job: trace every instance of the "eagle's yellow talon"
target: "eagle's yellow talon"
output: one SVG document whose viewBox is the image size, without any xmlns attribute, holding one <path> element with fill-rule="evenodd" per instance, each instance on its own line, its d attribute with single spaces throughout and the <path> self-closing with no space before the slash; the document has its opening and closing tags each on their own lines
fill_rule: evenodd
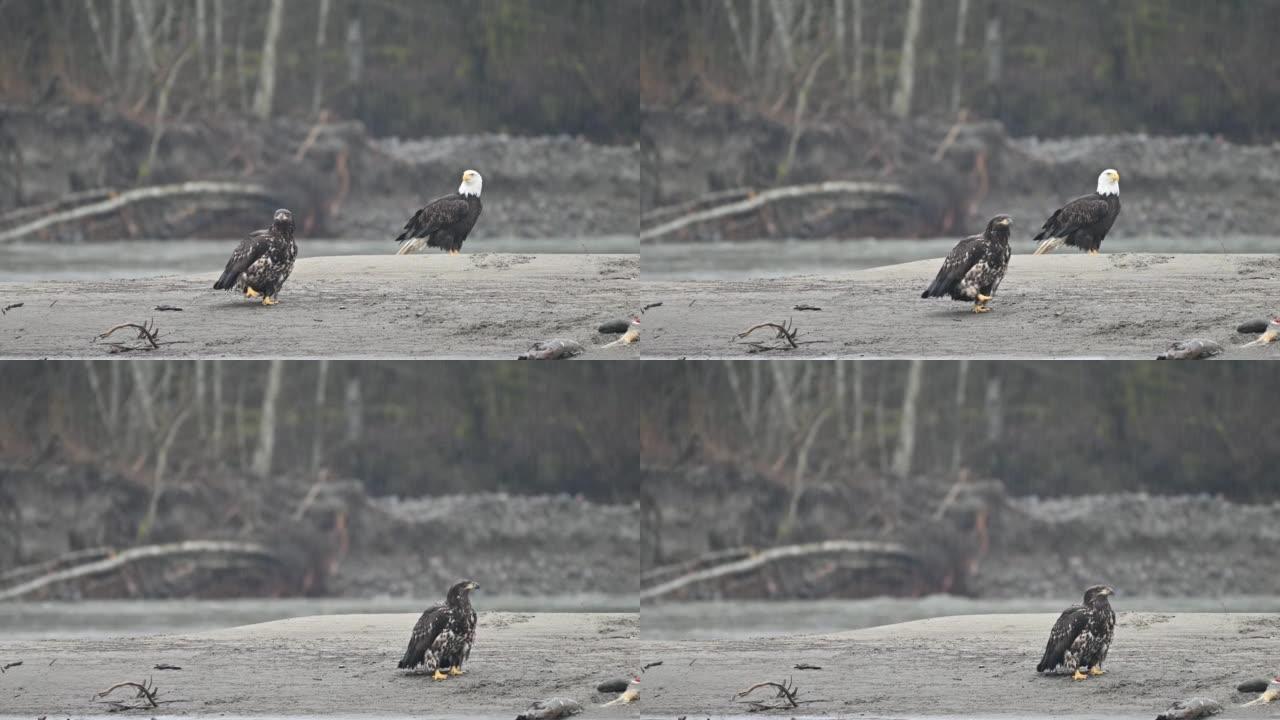
<svg viewBox="0 0 1280 720">
<path fill-rule="evenodd" d="M 1088 677 L 1078 669 L 1074 673 L 1072 677 L 1073 680 L 1078 681 L 1084 680 Z"/>
<path fill-rule="evenodd" d="M 449 675 L 456 676 L 464 675 L 464 671 L 460 670 L 457 666 L 451 667 L 449 671 Z"/>
<path fill-rule="evenodd" d="M 262 304 L 267 306 L 272 305 L 278 304 L 278 300 L 273 297 L 264 297 L 262 303 Z"/>
<path fill-rule="evenodd" d="M 1089 673 L 1091 675 L 1098 676 L 1102 675 L 1106 672 L 1099 667 L 1095 666 L 1090 668 Z"/>
<path fill-rule="evenodd" d="M 245 296 L 249 298 L 261 297 L 261 294 L 251 287 L 247 286 L 245 288 Z"/>
<path fill-rule="evenodd" d="M 437 669 L 432 675 L 432 679 L 437 681 L 446 680 L 448 676 Z"/>
<path fill-rule="evenodd" d="M 990 312 L 992 309 L 984 304 L 975 304 L 972 312 L 979 314 Z"/>
</svg>

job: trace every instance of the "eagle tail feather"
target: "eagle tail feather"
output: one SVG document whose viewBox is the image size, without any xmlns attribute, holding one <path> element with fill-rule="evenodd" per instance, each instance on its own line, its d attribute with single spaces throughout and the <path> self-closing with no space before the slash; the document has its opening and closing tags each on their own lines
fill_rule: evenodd
<svg viewBox="0 0 1280 720">
<path fill-rule="evenodd" d="M 423 244 L 423 238 L 412 238 L 402 244 L 398 249 L 396 254 L 401 255 L 414 254 L 421 251 Z"/>
<path fill-rule="evenodd" d="M 231 289 L 234 285 L 239 275 L 239 273 L 228 270 L 226 270 L 214 284 L 214 289 L 221 289 L 219 290 Z"/>
<path fill-rule="evenodd" d="M 1053 237 L 1045 240 L 1036 249 L 1033 254 L 1036 255 L 1041 255 L 1049 253 L 1061 246 L 1067 239 L 1063 237 Z"/>
</svg>

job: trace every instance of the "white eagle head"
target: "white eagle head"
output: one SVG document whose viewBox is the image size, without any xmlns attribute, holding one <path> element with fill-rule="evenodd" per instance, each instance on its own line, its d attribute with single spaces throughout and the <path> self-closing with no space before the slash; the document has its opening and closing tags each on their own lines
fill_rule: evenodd
<svg viewBox="0 0 1280 720">
<path fill-rule="evenodd" d="M 1099 175 L 1097 183 L 1097 193 L 1103 195 L 1118 195 L 1120 175 L 1115 169 L 1106 169 Z"/>
<path fill-rule="evenodd" d="M 461 182 L 458 192 L 461 195 L 472 195 L 478 197 L 481 195 L 483 180 L 482 176 L 476 170 L 467 170 L 463 173 Z"/>
</svg>

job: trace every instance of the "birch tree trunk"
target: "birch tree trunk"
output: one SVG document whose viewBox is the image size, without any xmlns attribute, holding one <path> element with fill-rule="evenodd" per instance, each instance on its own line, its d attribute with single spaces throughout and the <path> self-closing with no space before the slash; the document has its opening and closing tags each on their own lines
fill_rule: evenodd
<svg viewBox="0 0 1280 720">
<path fill-rule="evenodd" d="M 987 18 L 984 39 L 984 49 L 986 53 L 986 60 L 985 83 L 989 87 L 998 85 L 1001 81 L 1003 65 L 1001 35 L 1001 21 L 997 7 L 994 2 L 989 4 L 989 14 Z"/>
<path fill-rule="evenodd" d="M 212 381 L 211 385 L 212 397 L 211 403 L 213 412 L 212 425 L 212 457 L 220 459 L 223 447 L 223 422 L 224 418 L 223 397 L 223 364 L 215 361 L 212 365 Z"/>
<path fill-rule="evenodd" d="M 898 83 L 891 107 L 891 112 L 900 119 L 905 119 L 910 115 L 914 91 L 916 68 L 916 59 L 923 9 L 923 0 L 910 0 L 908 8 L 900 62 L 898 68 Z"/>
<path fill-rule="evenodd" d="M 143 0 L 131 0 L 131 5 L 135 26 L 135 33 L 138 38 L 141 49 L 149 71 L 154 73 L 157 69 L 151 24 Z"/>
<path fill-rule="evenodd" d="M 921 384 L 923 364 L 921 360 L 910 360 L 904 393 L 901 413 L 897 448 L 892 465 L 892 473 L 899 478 L 906 478 L 910 475 L 916 437 L 917 414 Z"/>
<path fill-rule="evenodd" d="M 271 116 L 274 101 L 277 66 L 277 51 L 283 18 L 284 0 L 271 0 L 264 41 L 262 58 L 259 75 L 259 83 L 252 110 L 256 116 L 264 120 Z"/>
<path fill-rule="evenodd" d="M 224 49 L 223 38 L 223 0 L 211 0 L 213 9 L 213 34 L 212 83 L 213 99 L 215 104 L 220 103 L 222 98 L 223 84 Z"/>
<path fill-rule="evenodd" d="M 863 81 L 863 38 L 862 34 L 863 18 L 863 0 L 852 0 L 853 18 L 853 60 L 852 95 L 855 102 L 860 101 L 862 97 Z"/>
<path fill-rule="evenodd" d="M 112 0 L 111 7 L 111 26 L 110 57 L 109 61 L 114 75 L 118 78 L 120 70 L 120 49 L 123 17 L 121 8 L 122 0 Z"/>
<path fill-rule="evenodd" d="M 847 60 L 846 35 L 846 19 L 845 0 L 833 0 L 834 4 L 834 38 L 837 56 L 837 66 L 839 77 L 842 82 L 847 80 L 849 70 Z"/>
<path fill-rule="evenodd" d="M 951 425 L 954 433 L 952 450 L 951 467 L 953 473 L 959 470 L 962 463 L 962 448 L 964 437 L 965 419 L 968 414 L 965 404 L 966 398 L 967 377 L 969 369 L 970 360 L 958 360 L 957 366 L 956 408 L 961 417 L 960 421 Z"/>
<path fill-rule="evenodd" d="M 318 115 L 322 103 L 324 92 L 324 70 L 325 66 L 324 55 L 326 45 L 327 27 L 327 22 L 331 4 L 331 0 L 320 0 L 318 8 L 318 19 L 316 39 L 316 49 L 314 65 L 315 69 L 315 81 L 313 90 L 312 109 L 312 115 Z"/>
<path fill-rule="evenodd" d="M 209 72 L 209 66 L 207 49 L 208 43 L 208 21 L 207 0 L 196 0 L 196 31 L 197 53 L 199 60 L 198 65 L 201 80 L 207 81 Z"/>
<path fill-rule="evenodd" d="M 312 453 L 311 454 L 311 475 L 317 478 L 321 464 L 325 432 L 325 424 L 324 420 L 329 360 L 318 360 L 317 365 L 317 381 L 315 397 L 315 402 Z"/>
<path fill-rule="evenodd" d="M 966 35 L 965 31 L 969 6 L 969 0 L 958 0 L 955 40 L 955 58 L 952 64 L 953 79 L 951 94 L 950 108 L 953 114 L 958 111 L 961 105 L 964 69 L 964 55 Z"/>
<path fill-rule="evenodd" d="M 272 467 L 276 435 L 276 424 L 277 408 L 282 382 L 283 360 L 272 360 L 269 365 L 259 424 L 259 442 L 252 461 L 251 470 L 258 478 L 263 479 L 269 475 Z"/>
<path fill-rule="evenodd" d="M 769 0 L 774 23 L 774 32 L 778 40 L 778 46 L 788 72 L 793 73 L 796 69 L 790 34 L 790 22 L 789 11 L 784 9 L 783 0 Z"/>
<path fill-rule="evenodd" d="M 863 377 L 863 363 L 854 361 L 853 385 L 854 389 L 854 413 L 853 442 L 855 453 L 855 459 L 860 461 L 863 444 L 864 418 Z"/>
</svg>

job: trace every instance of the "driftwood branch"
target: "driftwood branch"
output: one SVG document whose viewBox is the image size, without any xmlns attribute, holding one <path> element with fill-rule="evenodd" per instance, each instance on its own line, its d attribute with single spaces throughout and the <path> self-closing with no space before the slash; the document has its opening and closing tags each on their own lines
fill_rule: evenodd
<svg viewBox="0 0 1280 720">
<path fill-rule="evenodd" d="M 867 567 L 877 566 L 875 561 L 886 560 L 902 563 L 914 562 L 915 558 L 906 547 L 896 543 L 871 541 L 829 540 L 820 542 L 776 547 L 765 550 L 743 559 L 692 572 L 642 591 L 640 595 L 642 600 L 653 600 L 676 592 L 692 585 L 753 572 L 773 562 L 824 554 L 844 554 L 861 555 L 869 560 Z"/>
<path fill-rule="evenodd" d="M 262 186 L 248 183 L 208 181 L 192 181 L 174 184 L 143 187 L 124 192 L 105 200 L 54 213 L 0 233 L 0 243 L 12 241 L 57 225 L 108 214 L 140 201 L 195 195 L 227 195 L 253 197 L 270 199 L 271 195 Z"/>
<path fill-rule="evenodd" d="M 98 560 L 114 553 L 114 549 L 106 547 L 99 547 L 68 552 L 46 561 L 39 563 L 15 567 L 0 574 L 0 584 L 4 584 L 16 582 L 32 576 L 42 575 L 69 564 L 83 562 L 87 560 Z"/>
<path fill-rule="evenodd" d="M 150 707 L 159 707 L 156 698 L 158 690 L 150 680 L 146 682 L 142 683 L 128 681 L 115 684 L 105 690 L 95 694 L 94 698 L 97 699 L 105 698 L 117 689 L 126 688 L 131 688 L 136 689 L 137 693 L 135 697 L 139 699 L 145 699 Z M 124 705 L 116 701 L 107 701 L 115 705 Z"/>
<path fill-rule="evenodd" d="M 864 181 L 828 181 L 817 183 L 780 187 L 764 191 L 742 200 L 691 213 L 684 216 L 641 231 L 640 240 L 650 240 L 674 233 L 692 225 L 750 212 L 770 203 L 786 199 L 828 194 L 846 194 L 864 197 L 869 207 L 892 202 L 913 202 L 913 197 L 902 187 L 894 184 Z"/>
<path fill-rule="evenodd" d="M 709 205 L 721 204 L 732 200 L 735 201 L 750 197 L 755 193 L 754 188 L 744 187 L 711 192 L 694 199 L 676 204 L 654 208 L 642 214 L 641 218 L 644 223 L 656 223 L 663 220 L 680 216 Z"/>
<path fill-rule="evenodd" d="M 747 700 L 754 708 L 763 710 L 768 709 L 794 708 L 800 706 L 797 700 L 798 689 L 791 680 L 782 683 L 766 681 L 754 685 L 735 694 L 734 699 L 744 698 L 756 690 L 763 688 L 771 688 L 776 690 L 775 698 L 781 700 L 786 704 L 771 705 L 755 700 Z"/>
<path fill-rule="evenodd" d="M 130 564 L 144 560 L 169 557 L 209 555 L 240 555 L 275 560 L 274 554 L 264 546 L 254 543 L 227 541 L 192 540 L 173 543 L 144 546 L 129 549 L 104 559 L 75 566 L 48 574 L 0 592 L 0 601 L 17 599 L 58 584 L 90 577 L 101 576 L 118 570 Z"/>
<path fill-rule="evenodd" d="M 789 322 L 785 324 L 766 322 L 754 326 L 736 335 L 736 339 L 745 339 L 754 332 L 761 329 L 770 328 L 777 331 L 776 339 L 783 339 L 788 343 L 791 349 L 796 349 L 798 346 L 796 340 L 798 333 L 798 328 L 796 328 Z"/>
<path fill-rule="evenodd" d="M 78 192 L 70 193 L 52 201 L 19 208 L 0 215 L 0 224 L 7 225 L 21 221 L 31 217 L 36 217 L 68 207 L 106 199 L 114 195 L 116 191 L 112 188 L 98 188 Z"/>
</svg>

